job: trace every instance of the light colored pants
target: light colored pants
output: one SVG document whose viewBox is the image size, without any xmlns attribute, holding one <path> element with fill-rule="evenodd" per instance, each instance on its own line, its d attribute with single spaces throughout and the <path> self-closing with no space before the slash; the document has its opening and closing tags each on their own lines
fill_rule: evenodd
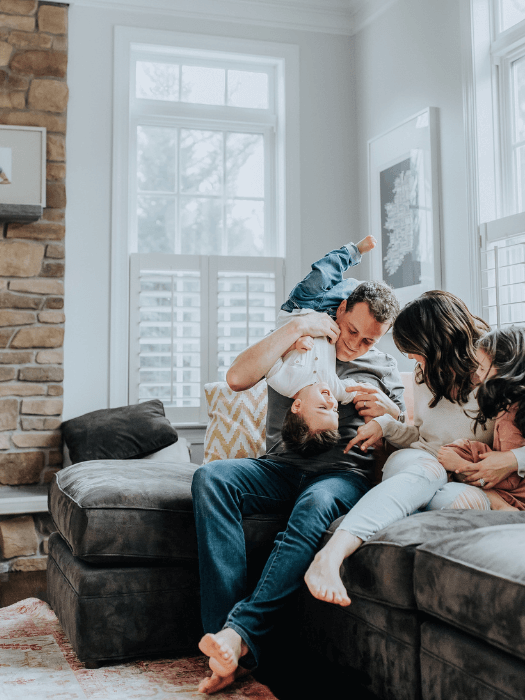
<svg viewBox="0 0 525 700">
<path fill-rule="evenodd" d="M 490 510 L 490 502 L 482 490 L 465 484 L 453 482 L 447 483 L 447 472 L 433 455 L 423 450 L 409 448 L 397 451 L 388 458 L 383 469 L 383 481 L 366 493 L 345 517 L 338 529 L 346 530 L 365 541 L 387 526 L 417 511 L 466 508 Z"/>
</svg>

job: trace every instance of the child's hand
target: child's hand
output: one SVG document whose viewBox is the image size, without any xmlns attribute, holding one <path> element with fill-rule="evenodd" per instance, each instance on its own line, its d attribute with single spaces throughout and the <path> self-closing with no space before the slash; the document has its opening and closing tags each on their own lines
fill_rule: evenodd
<svg viewBox="0 0 525 700">
<path fill-rule="evenodd" d="M 362 443 L 360 449 L 364 452 L 366 452 L 368 447 L 372 445 L 383 436 L 382 428 L 377 421 L 373 420 L 368 423 L 359 427 L 355 438 L 349 442 L 344 451 L 345 454 L 349 452 L 353 446 L 358 443 Z"/>
<path fill-rule="evenodd" d="M 443 446 L 438 450 L 437 459 L 447 472 L 457 472 L 462 466 L 465 461 L 457 454 L 453 448 L 447 446 Z"/>
<path fill-rule="evenodd" d="M 467 439 L 461 439 L 461 438 L 456 440 L 449 444 L 451 444 L 456 445 L 463 448 L 468 448 L 471 442 Z"/>
<path fill-rule="evenodd" d="M 314 339 L 310 336 L 302 336 L 296 341 L 295 345 L 295 349 L 299 352 L 303 353 L 313 349 L 314 347 Z"/>
<path fill-rule="evenodd" d="M 377 244 L 375 237 L 370 235 L 358 242 L 356 246 L 361 254 L 368 252 L 374 248 Z"/>
</svg>

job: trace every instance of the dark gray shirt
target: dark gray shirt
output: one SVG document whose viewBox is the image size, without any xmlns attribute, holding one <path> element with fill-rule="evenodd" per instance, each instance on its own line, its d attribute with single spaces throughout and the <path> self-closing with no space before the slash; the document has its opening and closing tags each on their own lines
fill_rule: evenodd
<svg viewBox="0 0 525 700">
<path fill-rule="evenodd" d="M 371 479 L 374 461 L 373 450 L 369 450 L 366 454 L 355 446 L 348 455 L 343 453 L 344 448 L 356 434 L 358 427 L 364 423 L 352 403 L 345 405 L 339 404 L 339 430 L 341 437 L 337 447 L 314 458 L 306 459 L 293 452 L 286 450 L 281 438 L 281 428 L 286 412 L 293 402 L 291 398 L 283 397 L 268 386 L 268 408 L 266 428 L 267 432 L 266 442 L 267 454 L 263 457 L 279 462 L 295 465 L 303 471 L 316 473 L 331 470 L 338 470 L 356 472 Z M 379 388 L 400 407 L 401 411 L 405 411 L 405 405 L 403 401 L 403 385 L 396 361 L 392 356 L 373 348 L 364 355 L 351 362 L 336 361 L 336 373 L 342 379 L 351 378 L 357 382 L 367 382 Z"/>
</svg>

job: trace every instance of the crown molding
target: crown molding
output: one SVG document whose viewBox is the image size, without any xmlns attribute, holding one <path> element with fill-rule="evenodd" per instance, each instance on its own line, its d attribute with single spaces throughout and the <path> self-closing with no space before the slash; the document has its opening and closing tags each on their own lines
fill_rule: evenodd
<svg viewBox="0 0 525 700">
<path fill-rule="evenodd" d="M 68 5 L 113 10 L 123 10 L 150 14 L 155 13 L 181 17 L 240 23 L 351 36 L 371 22 L 397 0 L 69 0 Z"/>
</svg>

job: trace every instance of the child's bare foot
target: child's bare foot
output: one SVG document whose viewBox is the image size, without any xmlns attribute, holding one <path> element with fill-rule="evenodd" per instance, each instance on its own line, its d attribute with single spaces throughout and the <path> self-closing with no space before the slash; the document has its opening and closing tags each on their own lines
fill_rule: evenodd
<svg viewBox="0 0 525 700">
<path fill-rule="evenodd" d="M 472 463 L 459 456 L 453 447 L 444 446 L 438 451 L 437 458 L 440 463 L 445 469 L 447 471 L 453 471 L 460 474 L 466 466 L 471 467 Z"/>
<path fill-rule="evenodd" d="M 344 530 L 338 530 L 334 534 L 328 544 L 321 550 L 316 555 L 305 575 L 305 581 L 312 595 L 320 600 L 340 605 L 344 607 L 350 605 L 351 601 L 342 582 L 339 571 L 343 560 L 357 549 L 362 543 L 361 539 Z"/>
<path fill-rule="evenodd" d="M 498 510 L 503 511 L 518 510 L 518 509 L 505 501 L 495 490 L 490 489 L 484 491 L 485 494 L 489 499 L 491 506 L 491 510 Z"/>
<path fill-rule="evenodd" d="M 225 628 L 216 634 L 205 634 L 198 645 L 200 650 L 209 657 L 209 666 L 213 673 L 211 677 L 203 680 L 199 687 L 199 692 L 214 692 L 232 683 L 241 673 L 238 668 L 239 659 L 248 652 L 248 648 L 239 634 L 230 628 Z"/>
<path fill-rule="evenodd" d="M 368 252 L 376 246 L 377 242 L 374 236 L 370 235 L 358 242 L 356 246 L 361 254 Z"/>
</svg>

